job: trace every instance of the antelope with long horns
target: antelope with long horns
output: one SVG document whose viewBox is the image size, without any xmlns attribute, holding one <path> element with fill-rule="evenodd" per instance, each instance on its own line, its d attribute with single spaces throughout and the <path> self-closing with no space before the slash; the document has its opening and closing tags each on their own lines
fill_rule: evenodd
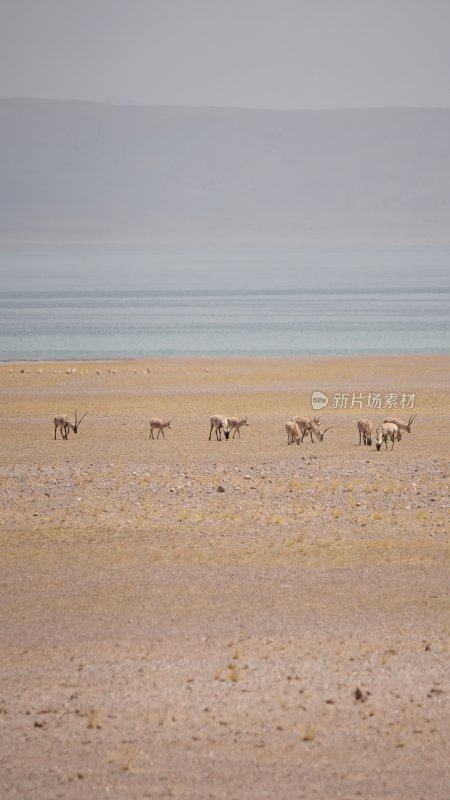
<svg viewBox="0 0 450 800">
<path fill-rule="evenodd" d="M 77 411 L 75 411 L 74 419 L 73 423 L 67 415 L 59 415 L 55 416 L 53 421 L 54 427 L 54 439 L 56 440 L 57 429 L 59 428 L 63 439 L 67 439 L 69 434 L 71 430 L 76 434 L 81 423 L 87 413 L 86 411 L 80 419 L 77 418 Z"/>
<path fill-rule="evenodd" d="M 403 431 L 411 433 L 411 427 L 413 422 L 417 415 L 411 415 L 407 423 L 400 419 L 396 418 L 388 418 L 383 421 L 383 423 L 392 423 L 398 426 L 399 431 Z"/>
<path fill-rule="evenodd" d="M 305 430 L 302 436 L 302 442 L 304 437 L 308 432 L 309 432 L 317 437 L 318 442 L 323 442 L 324 438 L 326 432 L 334 427 L 335 426 L 330 426 L 322 431 L 320 431 L 316 426 L 312 425 L 307 429 Z"/>
</svg>

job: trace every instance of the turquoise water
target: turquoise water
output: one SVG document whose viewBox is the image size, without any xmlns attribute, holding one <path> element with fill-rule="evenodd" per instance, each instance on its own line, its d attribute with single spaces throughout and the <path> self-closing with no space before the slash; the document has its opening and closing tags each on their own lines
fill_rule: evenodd
<svg viewBox="0 0 450 800">
<path fill-rule="evenodd" d="M 413 353 L 444 353 L 450 351 L 450 290 L 448 249 L 380 251 L 310 251 L 221 253 L 185 251 L 122 250 L 12 250 L 1 253 L 2 287 L 0 294 L 0 360 L 125 358 L 153 356 L 267 355 Z"/>
<path fill-rule="evenodd" d="M 428 352 L 442 353 L 449 351 L 449 317 L 450 295 L 441 293 L 298 293 L 231 293 L 209 294 L 166 293 L 36 293 L 23 292 L 0 295 L 0 358 L 4 360 L 126 358 L 156 355 L 246 355 L 350 354 Z"/>
</svg>

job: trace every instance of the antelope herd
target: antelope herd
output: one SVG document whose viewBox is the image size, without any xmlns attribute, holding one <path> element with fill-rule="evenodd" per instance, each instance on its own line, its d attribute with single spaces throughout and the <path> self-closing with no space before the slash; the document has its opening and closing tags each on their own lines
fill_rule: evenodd
<svg viewBox="0 0 450 800">
<path fill-rule="evenodd" d="M 303 443 L 305 436 L 310 436 L 311 442 L 323 442 L 325 434 L 335 426 L 330 426 L 321 431 L 320 426 L 320 421 L 319 417 L 295 416 L 285 423 L 288 445 Z M 411 415 L 407 422 L 397 418 L 387 418 L 376 429 L 375 442 L 376 450 L 379 451 L 384 441 L 386 451 L 390 440 L 393 451 L 395 441 L 400 442 L 404 431 L 411 433 L 411 428 L 416 415 Z M 213 415 L 210 419 L 209 441 L 214 430 L 217 441 L 222 441 L 222 432 L 226 442 L 233 430 L 233 440 L 237 432 L 241 439 L 240 429 L 249 425 L 247 418 L 235 417 L 227 417 L 223 415 Z M 54 437 L 56 441 L 58 428 L 63 439 L 67 441 L 70 431 L 77 433 L 79 427 L 87 412 L 79 419 L 75 410 L 74 422 L 66 415 L 58 415 L 54 417 Z M 357 426 L 359 437 L 359 445 L 372 446 L 373 423 L 365 417 L 357 421 Z M 171 420 L 165 421 L 161 418 L 153 417 L 149 420 L 150 431 L 149 438 L 154 439 L 154 430 L 158 431 L 156 439 L 162 434 L 165 440 L 164 429 L 171 429 Z"/>
</svg>

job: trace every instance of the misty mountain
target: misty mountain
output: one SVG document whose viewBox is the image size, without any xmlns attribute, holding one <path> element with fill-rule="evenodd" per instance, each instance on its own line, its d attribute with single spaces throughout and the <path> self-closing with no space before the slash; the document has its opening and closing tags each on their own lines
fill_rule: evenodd
<svg viewBox="0 0 450 800">
<path fill-rule="evenodd" d="M 168 241 L 219 240 L 252 241 L 358 239 L 380 240 L 448 240 L 450 213 L 450 110 L 406 109 L 303 111 L 263 111 L 228 109 L 118 106 L 81 102 L 33 100 L 1 100 L 0 105 L 0 237 L 4 240 L 131 240 Z"/>
</svg>

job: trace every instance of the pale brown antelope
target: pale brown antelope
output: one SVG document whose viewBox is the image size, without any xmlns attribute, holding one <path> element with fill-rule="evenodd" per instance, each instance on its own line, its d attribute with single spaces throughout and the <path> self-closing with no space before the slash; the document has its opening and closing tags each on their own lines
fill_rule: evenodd
<svg viewBox="0 0 450 800">
<path fill-rule="evenodd" d="M 330 426 L 322 431 L 321 431 L 316 427 L 312 424 L 307 431 L 306 429 L 302 437 L 302 441 L 305 434 L 308 432 L 311 434 L 311 438 L 313 442 L 312 435 L 313 433 L 317 438 L 319 442 L 323 442 L 324 438 L 326 432 L 334 427 L 335 426 Z"/>
<path fill-rule="evenodd" d="M 240 439 L 241 438 L 240 433 L 240 428 L 244 426 L 248 426 L 249 424 L 247 418 L 227 417 L 228 424 L 228 428 L 230 432 L 234 429 L 233 438 L 234 440 L 236 433 L 238 433 Z"/>
<path fill-rule="evenodd" d="M 364 446 L 365 445 L 371 446 L 372 442 L 372 432 L 373 428 L 372 423 L 369 419 L 363 418 L 365 419 L 360 419 L 357 423 L 359 435 L 359 446 L 363 442 Z"/>
<path fill-rule="evenodd" d="M 407 423 L 400 419 L 396 418 L 388 418 L 383 421 L 383 423 L 392 423 L 398 426 L 399 431 L 403 431 L 411 433 L 412 424 L 417 415 L 411 415 Z"/>
<path fill-rule="evenodd" d="M 213 415 L 210 419 L 210 429 L 209 440 L 211 440 L 212 431 L 215 430 L 216 438 L 220 442 L 222 430 L 225 436 L 225 440 L 228 440 L 230 433 L 230 431 L 227 418 L 221 415 Z"/>
<path fill-rule="evenodd" d="M 298 416 L 291 419 L 297 424 L 300 429 L 302 437 L 302 441 L 307 433 L 310 433 L 311 441 L 314 442 L 312 434 L 312 427 L 317 427 L 320 425 L 320 421 L 319 417 L 314 417 L 312 418 L 304 416 Z"/>
<path fill-rule="evenodd" d="M 395 423 L 384 423 L 376 429 L 376 437 L 375 442 L 377 451 L 379 451 L 384 440 L 386 447 L 386 451 L 388 448 L 388 444 L 387 446 L 388 439 L 391 440 L 392 444 L 391 450 L 393 450 L 395 440 L 400 441 L 401 439 L 401 433 L 398 427 Z"/>
<path fill-rule="evenodd" d="M 80 419 L 77 418 L 77 410 L 74 416 L 74 421 L 72 422 L 67 415 L 59 415 L 55 416 L 53 421 L 54 425 L 54 439 L 56 439 L 57 429 L 59 428 L 63 439 L 67 439 L 70 431 L 71 430 L 76 434 L 81 423 L 87 413 L 86 411 Z"/>
<path fill-rule="evenodd" d="M 165 422 L 159 418 L 151 418 L 149 421 L 150 429 L 149 438 L 154 439 L 154 429 L 158 430 L 158 434 L 156 438 L 158 439 L 161 433 L 162 433 L 164 439 L 165 439 L 164 428 L 168 428 L 171 429 L 171 420 Z"/>
<path fill-rule="evenodd" d="M 288 445 L 292 444 L 295 442 L 298 446 L 301 442 L 301 434 L 300 429 L 298 425 L 294 420 L 289 420 L 291 421 L 286 422 L 285 428 L 287 433 L 288 441 Z"/>
</svg>

